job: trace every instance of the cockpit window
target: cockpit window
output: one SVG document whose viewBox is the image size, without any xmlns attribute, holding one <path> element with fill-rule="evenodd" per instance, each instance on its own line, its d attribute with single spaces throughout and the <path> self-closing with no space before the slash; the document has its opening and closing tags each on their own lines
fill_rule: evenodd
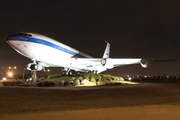
<svg viewBox="0 0 180 120">
<path fill-rule="evenodd" d="M 27 35 L 28 37 L 32 37 L 32 35 L 30 34 Z"/>
<path fill-rule="evenodd" d="M 28 34 L 24 32 L 19 32 L 18 35 L 24 35 L 22 36 L 32 37 L 32 35 L 30 34 Z"/>
</svg>

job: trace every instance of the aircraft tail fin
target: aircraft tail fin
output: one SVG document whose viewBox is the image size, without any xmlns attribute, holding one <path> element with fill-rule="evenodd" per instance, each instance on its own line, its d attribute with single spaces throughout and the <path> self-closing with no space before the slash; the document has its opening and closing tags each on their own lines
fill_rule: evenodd
<svg viewBox="0 0 180 120">
<path fill-rule="evenodd" d="M 103 58 L 109 58 L 110 52 L 110 45 L 106 40 L 105 42 L 107 43 L 106 48 L 104 52 Z"/>
</svg>

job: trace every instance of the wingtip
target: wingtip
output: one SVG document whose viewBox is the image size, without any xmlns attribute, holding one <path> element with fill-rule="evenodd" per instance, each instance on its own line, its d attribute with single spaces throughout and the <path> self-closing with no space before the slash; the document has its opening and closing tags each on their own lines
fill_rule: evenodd
<svg viewBox="0 0 180 120">
<path fill-rule="evenodd" d="M 105 41 L 108 45 L 110 43 L 105 40 Z"/>
</svg>

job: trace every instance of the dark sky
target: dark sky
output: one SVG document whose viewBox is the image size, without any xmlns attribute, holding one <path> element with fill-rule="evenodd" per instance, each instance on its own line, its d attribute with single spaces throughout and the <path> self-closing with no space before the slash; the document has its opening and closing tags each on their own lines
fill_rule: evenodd
<svg viewBox="0 0 180 120">
<path fill-rule="evenodd" d="M 25 65 L 32 61 L 19 54 L 10 47 L 5 41 L 6 36 L 22 31 L 30 31 L 40 33 L 55 39 L 74 48 L 94 57 L 102 57 L 106 44 L 104 40 L 108 41 L 111 45 L 111 58 L 129 58 L 133 57 L 138 58 L 138 57 L 151 58 L 180 58 L 180 14 L 179 16 L 180 8 L 180 0 L 124 0 L 126 1 L 118 0 L 76 0 L 38 1 L 22 1 L 13 1 L 1 2 L 0 7 L 0 65 L 5 67 L 14 65 L 18 66 L 18 70 L 20 73 Z M 180 75 L 180 61 L 175 63 L 157 63 L 151 64 L 146 70 L 139 65 L 133 65 L 120 67 L 106 72 L 117 75 L 131 74 L 154 75 L 163 74 L 165 73 L 171 75 Z"/>
</svg>

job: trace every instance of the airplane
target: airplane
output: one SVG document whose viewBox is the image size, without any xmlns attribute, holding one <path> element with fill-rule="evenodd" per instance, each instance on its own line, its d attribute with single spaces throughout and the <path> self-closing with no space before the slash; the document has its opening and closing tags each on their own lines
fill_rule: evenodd
<svg viewBox="0 0 180 120">
<path fill-rule="evenodd" d="M 94 58 L 86 54 L 66 45 L 62 43 L 44 35 L 36 33 L 30 32 L 19 32 L 19 33 L 12 35 L 11 35 L 6 38 L 6 42 L 15 50 L 22 55 L 32 60 L 33 62 L 28 64 L 27 66 L 27 70 L 36 71 L 40 71 L 45 69 L 45 67 L 62 67 L 64 68 L 61 74 L 64 75 L 70 75 L 73 73 L 69 70 L 73 70 L 81 72 L 93 72 L 98 74 L 109 69 L 125 65 L 136 64 L 141 64 L 142 68 L 146 68 L 149 66 L 149 62 L 160 61 L 175 61 L 176 59 L 167 58 L 169 59 L 154 58 L 110 58 L 110 44 L 106 41 L 107 44 L 102 58 Z"/>
</svg>

